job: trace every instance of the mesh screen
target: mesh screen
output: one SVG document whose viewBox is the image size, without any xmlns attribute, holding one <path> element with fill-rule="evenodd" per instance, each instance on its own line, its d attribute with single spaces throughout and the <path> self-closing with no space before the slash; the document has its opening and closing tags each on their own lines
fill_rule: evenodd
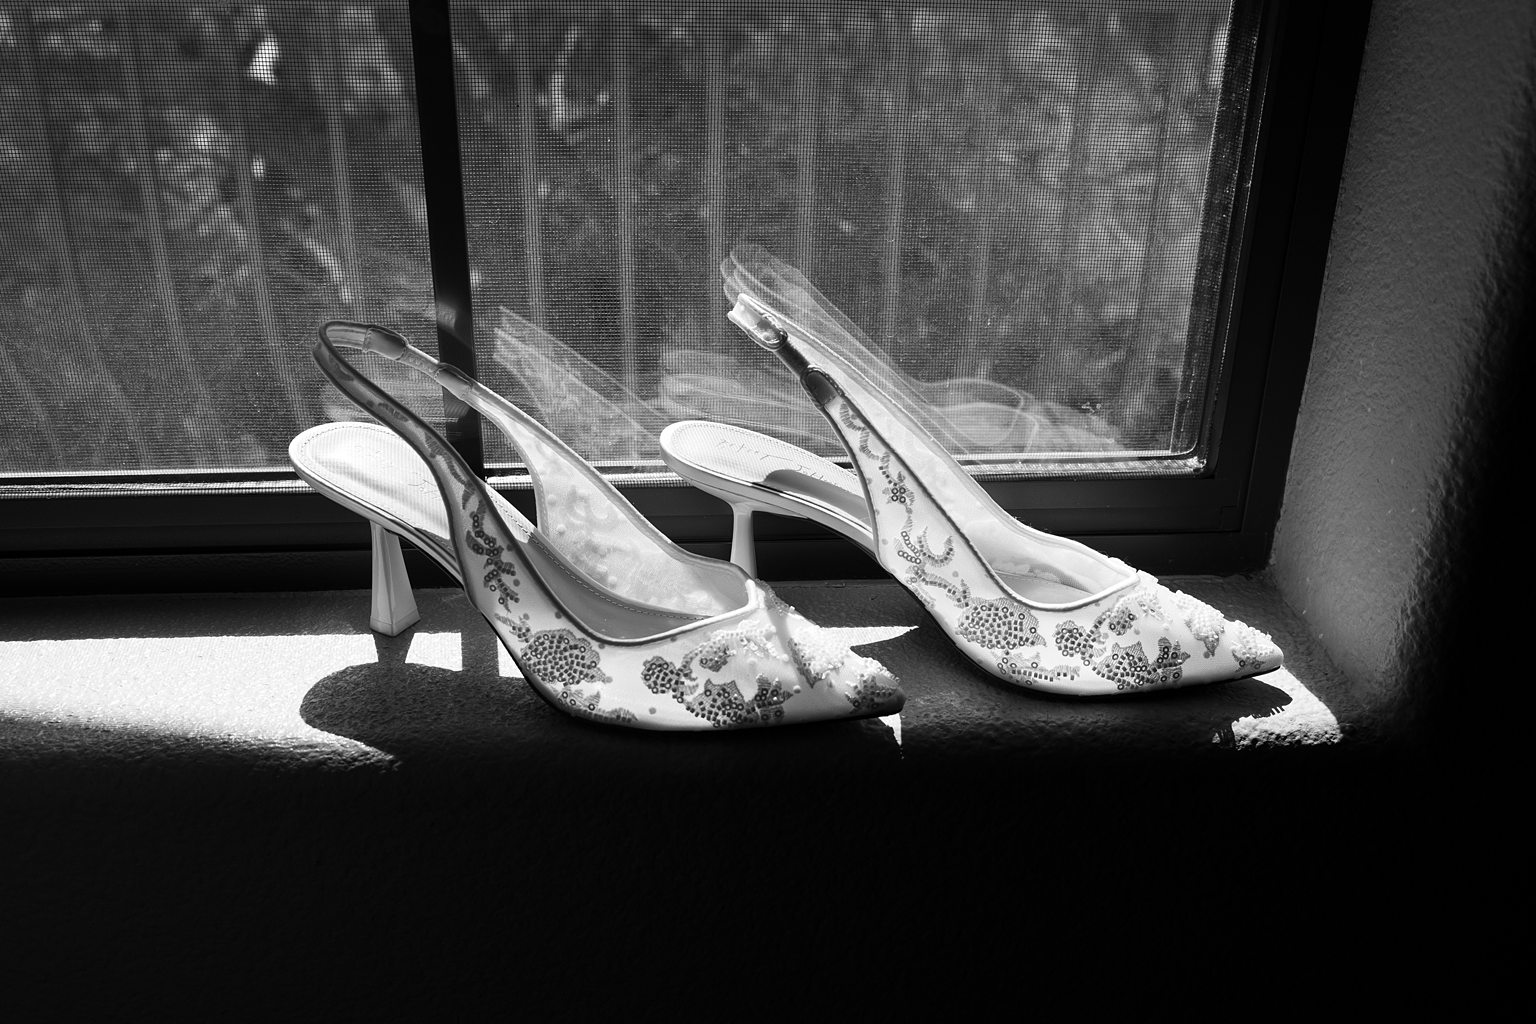
<svg viewBox="0 0 1536 1024">
<path fill-rule="evenodd" d="M 1211 313 L 1234 183 L 1211 169 L 1218 112 L 1242 108 L 1247 83 L 1228 71 L 1230 4 L 1125 2 L 982 4 L 634 4 L 619 12 L 604 5 L 458 3 L 455 10 L 458 85 L 482 378 L 528 407 L 588 457 L 620 463 L 654 457 L 654 432 L 671 419 L 706 417 L 752 427 L 826 453 L 840 450 L 791 377 L 727 323 L 718 265 L 734 245 L 754 242 L 795 267 L 862 330 L 864 343 L 917 393 L 996 408 L 995 422 L 1011 422 L 972 454 L 1036 458 L 1188 453 L 1197 443 L 1212 344 Z M 513 453 L 491 441 L 488 463 L 510 462 Z"/>
<path fill-rule="evenodd" d="M 406 2 L 367 3 L 12 3 L 0 10 L 0 269 L 0 472 L 12 474 L 287 467 L 286 444 L 300 429 L 327 419 L 360 416 L 323 383 L 308 354 L 317 322 L 335 317 L 390 323 L 431 348 L 431 301 Z"/>
<path fill-rule="evenodd" d="M 1019 424 L 978 454 L 1049 457 L 1186 452 L 1198 442 L 1212 357 L 1214 296 L 1234 194 L 1235 161 L 1215 159 L 1241 135 L 1247 80 L 1227 65 L 1253 41 L 1231 32 L 1229 4 L 1131 1 L 1005 4 L 454 4 L 455 59 L 481 376 L 599 463 L 651 463 L 660 426 L 685 416 L 728 420 L 830 453 L 837 448 L 789 376 L 727 323 L 718 265 L 734 244 L 755 242 L 790 263 L 864 331 L 866 346 L 922 395 L 1001 409 L 996 419 Z M 307 355 L 316 323 L 335 317 L 383 322 L 433 351 L 431 291 L 406 2 L 11 3 L 0 9 L 0 364 L 0 474 L 285 468 L 287 440 L 313 422 L 359 416 L 325 385 Z M 405 376 L 383 382 L 434 423 L 442 415 L 437 391 Z M 515 458 L 499 437 L 487 436 L 490 465 Z"/>
</svg>

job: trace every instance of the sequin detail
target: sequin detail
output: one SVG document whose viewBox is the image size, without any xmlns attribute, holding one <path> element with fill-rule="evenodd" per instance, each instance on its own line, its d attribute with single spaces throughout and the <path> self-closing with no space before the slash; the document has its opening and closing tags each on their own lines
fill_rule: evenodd
<svg viewBox="0 0 1536 1024">
<path fill-rule="evenodd" d="M 946 538 L 942 552 L 934 552 L 928 542 L 926 527 L 922 532 L 915 537 L 909 528 L 900 532 L 901 545 L 898 550 L 898 556 L 915 565 L 926 565 L 932 567 L 941 567 L 947 565 L 952 560 L 954 552 L 953 538 Z"/>
<path fill-rule="evenodd" d="M 722 684 L 706 679 L 699 693 L 685 704 L 690 713 L 716 727 L 745 725 L 749 708 L 736 683 L 732 681 Z"/>
<path fill-rule="evenodd" d="M 958 635 L 990 650 L 1004 651 L 1045 644 L 1045 640 L 1040 636 L 1039 621 L 1030 609 L 1017 600 L 1005 597 L 973 604 L 961 617 L 956 630 Z"/>
<path fill-rule="evenodd" d="M 355 373 L 327 343 L 315 355 L 344 391 L 409 445 L 425 465 L 442 496 L 448 529 L 442 537 L 408 522 L 413 538 L 456 567 L 470 601 L 489 621 L 530 686 L 564 712 L 593 721 L 650 729 L 726 728 L 888 713 L 901 708 L 899 684 L 876 663 L 829 639 L 762 586 L 742 580 L 737 570 L 670 556 L 665 541 L 652 539 L 638 516 L 630 516 L 600 478 L 519 411 L 475 385 L 471 405 L 515 430 L 521 447 L 553 486 L 540 507 L 540 520 L 568 526 L 557 542 L 515 513 L 499 509 L 487 487 L 434 432 Z M 622 600 L 634 592 L 659 594 L 658 606 L 678 609 L 685 625 L 648 637 L 627 633 L 609 640 L 588 631 L 558 600 L 559 579 L 531 587 L 527 545 L 553 545 Z M 437 361 L 410 349 L 404 362 L 427 373 Z M 821 674 L 802 674 L 790 641 L 798 641 L 799 659 Z M 634 527 L 616 537 L 609 520 Z M 699 627 L 686 627 L 689 612 L 699 616 Z M 615 580 L 620 565 L 631 578 Z"/>
<path fill-rule="evenodd" d="M 882 672 L 864 672 L 846 695 L 854 712 L 872 713 L 890 710 L 899 692 L 890 676 Z"/>
<path fill-rule="evenodd" d="M 1082 660 L 1121 691 L 1159 685 L 1170 686 L 1178 684 L 1182 678 L 1182 665 L 1189 657 L 1179 642 L 1165 635 L 1157 637 L 1158 656 L 1150 662 L 1140 641 L 1127 644 L 1116 643 L 1115 638 L 1125 636 L 1143 616 L 1151 618 L 1161 611 L 1161 601 L 1156 590 L 1143 586 L 1120 598 L 1108 609 L 1097 616 L 1092 626 L 1086 629 L 1070 619 L 1057 625 L 1054 636 L 1056 648 L 1064 655 Z"/>
<path fill-rule="evenodd" d="M 600 705 L 601 696 L 597 693 L 586 694 L 574 687 L 560 689 L 555 695 L 561 706 L 573 715 L 595 721 L 623 725 L 634 725 L 637 721 L 636 715 L 623 708 L 602 709 Z"/>
<path fill-rule="evenodd" d="M 1247 671 L 1261 668 L 1265 660 L 1274 656 L 1277 649 L 1268 635 L 1241 622 L 1237 622 L 1234 629 L 1235 634 L 1232 644 L 1231 653 L 1239 669 Z"/>
<path fill-rule="evenodd" d="M 1181 664 L 1189 657 L 1178 644 L 1165 638 L 1158 638 L 1158 658 L 1150 663 L 1140 642 L 1124 645 L 1114 644 L 1109 654 L 1094 664 L 1093 668 L 1101 676 L 1115 683 L 1117 690 L 1129 690 L 1158 685 L 1169 686 L 1177 684 L 1182 675 Z"/>
<path fill-rule="evenodd" d="M 829 638 L 820 629 L 814 628 L 790 640 L 791 659 L 810 687 L 823 685 L 837 674 L 855 674 L 856 680 L 845 694 L 854 711 L 889 707 L 899 692 L 892 677 L 874 660 L 856 654 Z"/>
<path fill-rule="evenodd" d="M 1057 625 L 1054 635 L 1054 640 L 1058 650 L 1065 656 L 1086 660 L 1094 653 L 1094 644 L 1092 635 L 1076 622 L 1068 620 Z"/>
<path fill-rule="evenodd" d="M 1107 629 L 1117 636 L 1122 636 L 1131 629 L 1137 618 L 1135 612 L 1127 606 L 1128 602 L 1122 599 L 1107 611 L 1101 614 L 1094 624 L 1094 630 Z"/>
<path fill-rule="evenodd" d="M 470 515 L 471 527 L 465 538 L 466 546 L 476 554 L 484 557 L 482 585 L 496 595 L 497 604 L 504 608 L 520 600 L 516 588 L 521 584 L 515 565 L 505 557 L 505 549 L 484 529 L 484 513 L 476 510 Z"/>
<path fill-rule="evenodd" d="M 1026 661 L 1009 654 L 1003 656 L 997 663 L 997 672 L 1004 678 L 1025 686 L 1058 685 L 1070 682 L 1077 678 L 1080 670 L 1077 666 L 1067 665 L 1046 668 L 1037 657 Z"/>
<path fill-rule="evenodd" d="M 1230 677 L 1208 667 L 1192 678 L 1185 670 L 1193 649 L 1212 657 L 1235 626 L 1208 606 L 1142 575 L 1130 582 L 1133 570 L 1121 564 L 1129 585 L 1071 612 L 1036 607 L 1011 594 L 963 532 L 924 488 L 924 478 L 902 462 L 842 396 L 829 400 L 828 409 L 845 434 L 873 502 L 878 557 L 933 613 L 969 655 L 1003 679 L 1018 685 L 1075 693 L 1115 692 L 1182 685 Z M 1280 653 L 1259 633 L 1257 638 L 1232 648 L 1241 670 L 1256 670 Z M 1043 567 L 1025 567 L 1041 579 L 1057 578 Z"/>
<path fill-rule="evenodd" d="M 756 689 L 751 699 L 746 697 L 735 680 L 721 681 L 713 677 L 739 656 L 771 658 L 773 653 L 766 628 L 743 627 L 714 634 L 706 642 L 689 652 L 676 664 L 661 656 L 650 657 L 642 667 L 641 680 L 652 693 L 667 696 L 681 704 L 692 714 L 716 728 L 771 724 L 784 716 L 784 703 L 793 695 L 778 681 L 758 674 Z"/>
<path fill-rule="evenodd" d="M 590 639 L 579 636 L 568 627 L 534 632 L 521 653 L 527 667 L 540 679 L 552 686 L 568 687 L 586 683 L 611 683 L 611 678 L 599 669 L 600 658 Z"/>
<path fill-rule="evenodd" d="M 1178 642 L 1170 640 L 1166 637 L 1158 637 L 1159 655 L 1153 667 L 1157 670 L 1156 683 L 1162 685 L 1174 685 L 1182 678 L 1182 665 L 1190 656 Z"/>
</svg>

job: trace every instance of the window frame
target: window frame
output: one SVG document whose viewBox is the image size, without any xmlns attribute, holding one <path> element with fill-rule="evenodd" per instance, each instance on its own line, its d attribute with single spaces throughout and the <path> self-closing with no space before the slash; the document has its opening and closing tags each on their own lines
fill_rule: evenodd
<svg viewBox="0 0 1536 1024">
<path fill-rule="evenodd" d="M 1211 455 L 1203 472 L 1193 476 L 1057 477 L 985 481 L 984 486 L 1006 509 L 1038 528 L 1079 539 L 1154 573 L 1233 573 L 1263 569 L 1269 558 L 1305 376 L 1370 6 L 1258 0 L 1260 27 L 1249 113 L 1259 126 L 1238 154 L 1240 201 L 1232 225 L 1215 321 L 1229 332 L 1228 358 L 1213 380 Z M 89 481 L 48 487 L 0 481 L 0 594 L 356 587 L 367 585 L 368 534 L 358 517 L 299 485 L 291 473 L 207 474 L 204 489 L 179 493 L 109 493 Z M 420 119 L 439 351 L 444 360 L 474 372 L 474 325 L 456 114 L 448 0 L 411 0 L 412 45 Z M 807 521 L 758 516 L 759 572 L 767 579 L 873 577 L 881 570 L 852 545 Z M 700 553 L 725 557 L 732 528 L 724 503 L 677 482 L 620 484 L 637 508 L 673 539 Z M 447 409 L 447 436 L 477 470 L 481 470 L 479 421 L 463 407 Z M 421 585 L 451 584 L 427 559 L 407 558 Z M 498 482 L 498 489 L 525 512 L 532 512 L 530 491 Z"/>
</svg>

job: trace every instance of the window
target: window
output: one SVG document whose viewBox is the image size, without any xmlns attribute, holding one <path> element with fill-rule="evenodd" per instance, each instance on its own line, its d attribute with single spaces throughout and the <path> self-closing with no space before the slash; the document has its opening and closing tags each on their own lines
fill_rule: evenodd
<svg viewBox="0 0 1536 1024">
<path fill-rule="evenodd" d="M 1198 469 L 1214 336 L 1213 305 L 1196 279 L 1218 277 L 1236 190 L 1236 164 L 1210 160 L 1219 110 L 1233 110 L 1222 130 L 1241 137 L 1257 23 L 1233 19 L 1229 3 L 1147 5 L 1108 3 L 922 7 L 813 3 L 721 9 L 675 4 L 643 4 L 629 16 L 553 3 L 514 9 L 454 4 L 470 250 L 483 372 L 559 420 L 564 436 L 591 457 L 655 463 L 654 434 L 669 418 L 721 418 L 834 453 L 838 444 L 791 380 L 728 325 L 717 268 L 733 243 L 758 242 L 792 262 L 876 340 L 870 344 L 921 392 L 971 414 L 955 437 L 987 465 L 1078 458 L 1153 473 L 1169 464 L 1140 456 L 1186 456 L 1176 469 Z M 586 386 L 564 406 L 541 372 L 570 373 L 578 369 Z M 487 460 L 505 465 L 514 454 L 491 443 Z"/>
<path fill-rule="evenodd" d="M 0 257 L 5 438 L 0 470 L 14 479 L 105 479 L 123 485 L 203 472 L 237 480 L 243 472 L 282 470 L 287 436 L 345 409 L 319 385 L 302 342 L 321 318 L 344 316 L 391 318 L 430 313 L 431 295 L 406 3 L 399 1 L 341 8 L 323 4 L 18 4 L 0 15 L 5 201 L 0 207 L 10 245 Z"/>
<path fill-rule="evenodd" d="M 720 542 L 729 530 L 708 499 L 669 484 L 655 456 L 654 431 L 676 417 L 732 419 L 833 454 L 835 442 L 785 376 L 728 324 L 715 266 L 735 242 L 759 242 L 804 270 L 914 386 L 980 411 L 964 452 L 1004 503 L 1043 528 L 1087 537 L 1150 568 L 1245 568 L 1263 557 L 1283 454 L 1262 449 L 1288 436 L 1322 252 L 1313 214 L 1329 209 L 1350 94 L 1312 88 L 1330 77 L 1352 84 L 1365 19 L 1250 2 L 800 3 L 729 8 L 656 0 L 613 8 L 603 5 L 290 0 L 249 5 L 69 3 L 14 5 L 0 15 L 0 169 L 7 250 L 0 254 L 1 544 L 9 554 L 320 548 L 351 534 L 286 471 L 286 439 L 317 420 L 356 415 L 323 387 L 306 354 L 315 323 L 332 316 L 385 322 L 517 400 L 630 487 L 637 503 L 682 541 Z M 446 429 L 499 486 L 518 487 L 514 454 L 497 438 L 458 428 L 432 390 L 402 377 L 390 385 Z M 1300 329 L 1277 345 L 1280 289 L 1300 290 Z M 815 528 L 782 522 L 761 532 L 801 551 Z"/>
</svg>

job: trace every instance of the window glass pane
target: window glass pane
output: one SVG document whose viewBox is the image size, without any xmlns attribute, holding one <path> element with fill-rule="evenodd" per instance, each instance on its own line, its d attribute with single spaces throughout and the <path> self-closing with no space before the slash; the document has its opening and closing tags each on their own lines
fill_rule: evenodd
<svg viewBox="0 0 1536 1024">
<path fill-rule="evenodd" d="M 1248 81 L 1228 67 L 1230 22 L 1231 4 L 1104 0 L 1100 3 L 691 5 L 651 2 L 625 6 L 459 2 L 455 8 L 456 62 L 482 377 L 541 415 L 578 450 L 616 465 L 655 458 L 654 432 L 668 420 L 696 417 L 738 422 L 829 453 L 840 449 L 790 376 L 727 322 L 717 265 L 735 243 L 756 242 L 799 268 L 865 332 L 882 357 L 936 403 L 974 403 L 982 410 L 968 450 L 1001 462 L 1198 454 L 1213 355 L 1215 293 L 1234 193 L 1235 161 L 1211 161 L 1216 124 L 1239 136 Z M 515 454 L 488 438 L 487 463 L 508 464 Z"/>
<path fill-rule="evenodd" d="M 286 444 L 299 430 L 324 419 L 361 417 L 322 380 L 308 353 L 318 322 L 335 317 L 373 320 L 398 327 L 430 350 L 434 343 L 407 4 L 398 0 L 363 4 L 166 2 L 9 4 L 0 13 L 0 236 L 0 474 L 287 468 Z M 442 419 L 438 391 L 413 385 L 421 413 Z"/>
</svg>

